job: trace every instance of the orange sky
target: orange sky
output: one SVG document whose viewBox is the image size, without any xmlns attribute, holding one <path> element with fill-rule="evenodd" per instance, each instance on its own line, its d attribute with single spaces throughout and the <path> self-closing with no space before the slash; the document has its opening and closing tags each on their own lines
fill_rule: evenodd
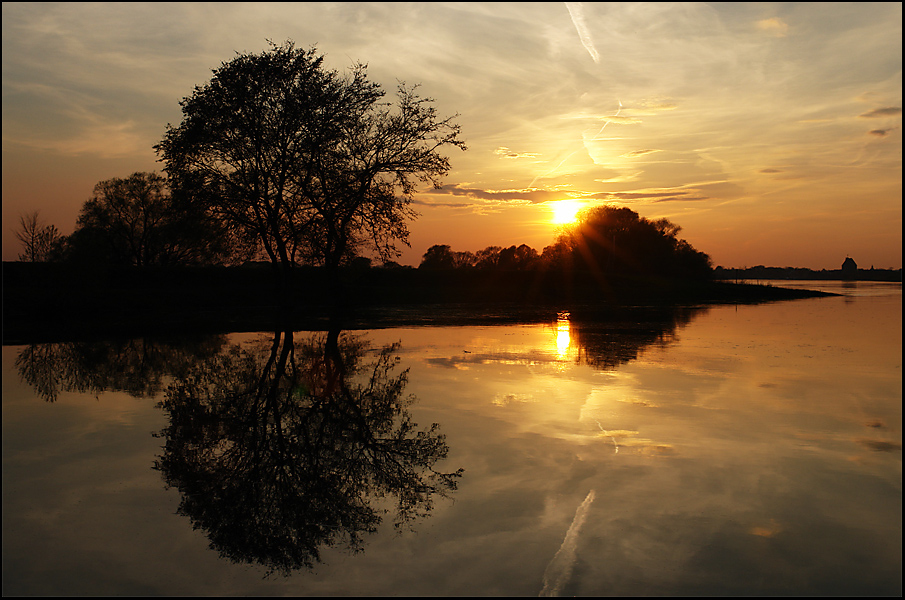
<svg viewBox="0 0 905 600">
<path fill-rule="evenodd" d="M 299 47 L 316 46 L 330 68 L 345 70 L 355 61 L 367 62 L 369 76 L 392 92 L 398 80 L 420 84 L 442 115 L 458 114 L 468 152 L 450 152 L 452 168 L 442 188 L 418 196 L 419 219 L 411 224 L 411 244 L 399 261 L 416 266 L 430 244 L 450 244 L 455 251 L 527 243 L 539 251 L 556 237 L 553 203 L 567 198 L 588 205 L 615 201 L 649 218 L 667 217 L 684 228 L 679 235 L 726 267 L 765 265 L 836 269 L 849 254 L 864 268 L 902 266 L 902 171 L 901 104 L 902 8 L 900 3 L 729 3 L 707 4 L 635 3 L 399 3 L 283 4 L 140 3 L 62 4 L 2 3 L 3 122 L 3 260 L 14 260 L 20 250 L 12 232 L 20 214 L 37 209 L 64 233 L 71 233 L 80 208 L 98 181 L 161 168 L 151 147 L 162 138 L 166 124 L 181 121 L 179 101 L 237 51 L 261 52 L 272 41 L 294 40 Z"/>
</svg>

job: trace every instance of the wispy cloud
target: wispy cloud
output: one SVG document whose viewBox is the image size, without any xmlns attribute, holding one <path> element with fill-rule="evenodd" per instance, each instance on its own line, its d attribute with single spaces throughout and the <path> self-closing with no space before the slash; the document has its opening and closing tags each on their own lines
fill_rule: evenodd
<svg viewBox="0 0 905 600">
<path fill-rule="evenodd" d="M 642 122 L 641 120 L 633 117 L 613 115 L 614 116 L 601 117 L 607 123 L 612 123 L 624 125 L 639 124 Z"/>
<path fill-rule="evenodd" d="M 877 452 L 888 452 L 901 451 L 902 447 L 902 443 L 867 439 L 858 439 L 857 442 L 867 448 Z"/>
<path fill-rule="evenodd" d="M 711 199 L 708 196 L 700 194 L 699 190 L 691 189 L 672 189 L 674 190 L 654 191 L 622 192 L 607 192 L 595 194 L 587 198 L 600 201 L 611 202 L 650 202 L 654 203 L 676 201 L 699 201 Z"/>
<path fill-rule="evenodd" d="M 48 150 L 71 156 L 90 155 L 107 159 L 135 156 L 151 147 L 147 139 L 136 128 L 133 120 L 122 122 L 99 123 L 92 128 L 87 128 L 79 135 L 66 138 L 51 138 L 25 137 L 19 138 L 8 136 L 3 137 L 4 142 L 10 142 L 41 150 Z"/>
<path fill-rule="evenodd" d="M 430 194 L 446 194 L 488 201 L 505 202 L 526 202 L 534 204 L 563 199 L 564 192 L 558 191 L 541 190 L 533 188 L 522 189 L 492 190 L 463 187 L 459 184 L 443 185 L 439 190 L 431 190 Z"/>
<path fill-rule="evenodd" d="M 902 111 L 901 107 L 884 107 L 880 108 L 877 108 L 862 114 L 858 116 L 864 118 L 879 118 L 892 117 L 900 115 Z"/>
<path fill-rule="evenodd" d="M 757 29 L 775 37 L 784 37 L 787 35 L 789 27 L 782 19 L 775 17 L 757 21 L 756 25 Z"/>
<path fill-rule="evenodd" d="M 661 151 L 657 149 L 644 149 L 642 150 L 631 151 L 621 155 L 621 157 L 626 158 L 634 158 L 642 156 L 653 153 Z"/>
<path fill-rule="evenodd" d="M 513 151 L 506 147 L 501 146 L 494 150 L 494 154 L 506 159 L 529 158 L 533 158 L 539 156 L 539 153 L 523 152 L 517 152 Z"/>
<path fill-rule="evenodd" d="M 754 526 L 749 529 L 749 534 L 763 537 L 770 538 L 775 536 L 783 531 L 783 526 L 774 519 L 770 519 L 769 525 L 763 526 Z"/>
<path fill-rule="evenodd" d="M 595 63 L 600 63 L 600 56 L 595 47 L 589 31 L 586 24 L 583 4 L 579 2 L 566 2 L 565 4 L 570 14 L 573 23 L 577 31 L 582 44 L 588 52 Z"/>
</svg>

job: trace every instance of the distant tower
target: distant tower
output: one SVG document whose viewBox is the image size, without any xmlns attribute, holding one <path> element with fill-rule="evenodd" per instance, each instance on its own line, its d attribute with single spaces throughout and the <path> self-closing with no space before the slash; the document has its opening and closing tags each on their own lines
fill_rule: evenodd
<svg viewBox="0 0 905 600">
<path fill-rule="evenodd" d="M 855 261 L 850 257 L 846 257 L 841 267 L 842 275 L 842 279 L 855 279 L 857 272 L 858 267 Z"/>
</svg>

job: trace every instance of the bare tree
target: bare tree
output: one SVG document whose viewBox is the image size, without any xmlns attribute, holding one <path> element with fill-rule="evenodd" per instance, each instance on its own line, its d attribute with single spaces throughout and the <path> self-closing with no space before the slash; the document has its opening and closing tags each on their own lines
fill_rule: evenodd
<svg viewBox="0 0 905 600">
<path fill-rule="evenodd" d="M 54 225 L 42 225 L 38 210 L 19 216 L 19 227 L 15 230 L 16 236 L 23 244 L 23 252 L 19 254 L 19 260 L 29 262 L 43 262 L 48 260 L 54 247 L 60 242 L 62 236 Z"/>
</svg>

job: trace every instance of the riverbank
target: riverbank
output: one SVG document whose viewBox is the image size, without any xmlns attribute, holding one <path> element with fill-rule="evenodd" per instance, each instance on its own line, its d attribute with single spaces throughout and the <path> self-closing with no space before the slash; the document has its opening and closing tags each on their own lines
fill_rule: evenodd
<svg viewBox="0 0 905 600">
<path fill-rule="evenodd" d="M 74 269 L 62 264 L 5 262 L 3 266 L 3 344 L 11 344 L 62 339 L 154 335 L 192 331 L 216 333 L 268 330 L 278 327 L 317 329 L 326 327 L 331 316 L 341 313 L 355 327 L 555 320 L 557 312 L 567 310 L 574 314 L 609 313 L 639 306 L 683 306 L 755 303 L 831 295 L 817 291 L 717 281 L 698 282 L 636 277 L 578 278 L 556 273 L 516 271 L 429 271 L 406 268 L 389 269 L 375 268 L 343 270 L 340 287 L 331 289 L 322 269 L 297 268 L 282 295 L 278 295 L 271 270 L 263 267 L 230 267 L 125 269 L 107 268 Z"/>
</svg>

